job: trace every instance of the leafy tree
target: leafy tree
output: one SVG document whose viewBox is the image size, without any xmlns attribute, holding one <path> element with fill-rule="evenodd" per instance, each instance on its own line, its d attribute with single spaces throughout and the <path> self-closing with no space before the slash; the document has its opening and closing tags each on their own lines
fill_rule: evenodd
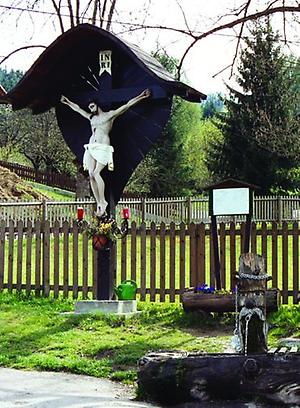
<svg viewBox="0 0 300 408">
<path fill-rule="evenodd" d="M 14 112 L 7 106 L 0 106 L 0 138 L 1 158 L 4 160 L 12 160 L 12 155 L 18 156 L 18 152 L 22 153 L 28 160 L 36 170 L 44 170 L 58 172 L 58 173 L 65 172 L 71 175 L 75 173 L 74 157 L 63 139 L 56 123 L 54 111 L 49 111 L 43 115 L 33 116 L 29 111 L 23 110 Z M 8 71 L 4 69 L 0 69 L 0 82 L 8 90 L 16 85 L 16 84 L 24 74 L 20 71 Z"/>
<path fill-rule="evenodd" d="M 0 115 L 0 136 L 1 158 L 4 160 L 12 160 L 11 155 L 15 155 L 17 151 L 23 154 L 29 161 L 36 170 L 43 170 L 52 171 L 60 173 L 64 172 L 70 174 L 74 174 L 75 168 L 73 163 L 74 157 L 63 139 L 56 123 L 54 111 L 48 111 L 47 113 L 36 116 L 25 110 L 14 112 L 8 107 L 2 107 Z"/>
<path fill-rule="evenodd" d="M 211 141 L 208 149 L 207 166 L 215 179 L 220 179 L 230 176 L 256 184 L 261 187 L 263 192 L 268 192 L 271 188 L 286 189 L 293 187 L 288 172 L 296 165 L 299 154 L 299 118 L 295 117 L 296 107 L 299 102 L 299 97 L 295 93 L 290 67 L 277 42 L 279 37 L 272 32 L 271 25 L 267 22 L 263 24 L 256 24 L 251 33 L 253 37 L 246 40 L 247 47 L 242 51 L 237 81 L 244 93 L 242 93 L 230 88 L 230 98 L 224 103 L 228 112 L 221 115 L 222 120 L 221 129 L 223 133 L 223 142 Z"/>
<path fill-rule="evenodd" d="M 0 106 L 0 136 L 1 158 L 3 160 L 9 160 L 11 153 L 17 148 L 19 140 L 20 140 L 22 131 L 21 130 L 21 121 L 19 120 L 20 116 L 18 113 L 14 112 L 7 106 L 3 105 L 4 106 Z"/>
<path fill-rule="evenodd" d="M 215 119 L 206 119 L 196 122 L 198 126 L 193 126 L 193 129 L 187 135 L 184 145 L 185 155 L 188 165 L 192 170 L 192 177 L 194 186 L 193 191 L 195 193 L 202 191 L 203 187 L 212 183 L 211 175 L 206 164 L 206 155 L 205 153 L 212 140 L 219 143 L 222 141 L 222 133 L 217 124 L 217 120 Z"/>
<path fill-rule="evenodd" d="M 0 105 L 0 137 L 1 159 L 5 160 L 9 160 L 10 156 L 15 149 L 17 145 L 20 135 L 20 123 L 17 119 L 18 115 L 12 111 L 9 107 L 4 105 Z M 17 70 L 12 70 L 8 71 L 5 69 L 0 68 L 0 84 L 8 91 L 13 88 L 22 77 L 24 72 Z"/>
<path fill-rule="evenodd" d="M 20 152 L 24 154 L 36 170 L 42 170 L 53 171 L 59 173 L 75 174 L 75 167 L 73 163 L 74 156 L 66 144 L 56 123 L 55 112 L 51 110 L 39 115 L 33 115 L 28 111 L 24 110 L 17 113 L 20 115 L 19 119 L 21 122 L 21 136 L 18 143 Z"/>
</svg>

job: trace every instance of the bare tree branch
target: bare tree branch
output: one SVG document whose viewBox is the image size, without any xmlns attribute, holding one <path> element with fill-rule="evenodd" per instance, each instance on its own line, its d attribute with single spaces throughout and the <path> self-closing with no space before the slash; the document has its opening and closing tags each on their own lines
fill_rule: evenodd
<svg viewBox="0 0 300 408">
<path fill-rule="evenodd" d="M 79 22 L 83 23 L 84 19 L 86 18 L 86 14 L 87 14 L 93 0 L 89 0 L 82 13 L 81 14 L 81 21 Z"/>
<path fill-rule="evenodd" d="M 51 0 L 59 21 L 60 28 L 62 33 L 64 33 L 64 28 L 61 12 L 61 5 L 60 1 L 58 6 L 56 2 L 54 1 L 56 0 Z"/>
<path fill-rule="evenodd" d="M 76 25 L 79 25 L 80 23 L 80 0 L 76 0 Z"/>
<path fill-rule="evenodd" d="M 241 25 L 240 31 L 238 35 L 238 38 L 233 59 L 231 67 L 230 78 L 232 77 L 233 73 L 233 69 L 236 59 L 237 58 L 240 44 L 242 35 L 244 30 L 245 25 L 245 21 L 243 21 Z M 246 17 L 252 0 L 248 0 L 244 7 L 244 17 Z"/>
<path fill-rule="evenodd" d="M 106 26 L 106 30 L 109 31 L 110 31 L 112 19 L 115 8 L 116 2 L 116 0 L 111 0 L 111 4 L 108 15 L 108 21 Z"/>
<path fill-rule="evenodd" d="M 212 78 L 214 78 L 221 74 L 222 73 L 226 70 L 232 67 L 233 64 L 232 63 L 227 66 L 223 68 L 219 71 L 213 75 L 212 74 Z"/>
<path fill-rule="evenodd" d="M 186 57 L 191 49 L 201 40 L 211 35 L 216 34 L 226 29 L 238 28 L 237 36 L 237 42 L 232 64 L 232 70 L 235 63 L 243 34 L 247 21 L 256 20 L 262 17 L 278 13 L 282 13 L 283 17 L 283 22 L 284 42 L 288 43 L 286 31 L 287 13 L 300 13 L 300 1 L 293 0 L 293 5 L 287 5 L 287 0 L 269 0 L 265 2 L 264 9 L 250 13 L 250 6 L 253 7 L 253 0 L 240 0 L 237 7 L 233 8 L 221 16 L 218 24 L 214 21 L 214 26 L 205 32 L 199 32 L 191 29 L 187 16 L 179 0 L 175 0 L 182 13 L 186 28 L 171 27 L 160 25 L 149 25 L 145 24 L 145 17 L 148 11 L 144 9 L 144 17 L 140 24 L 127 21 L 113 21 L 113 17 L 117 14 L 117 0 L 99 0 L 51 0 L 54 11 L 50 12 L 45 10 L 36 10 L 40 0 L 27 0 L 27 6 L 36 7 L 31 9 L 22 7 L 23 3 L 19 0 L 12 0 L 9 7 L 0 5 L 0 9 L 5 8 L 9 13 L 13 10 L 17 10 L 21 12 L 38 13 L 54 16 L 58 18 L 59 25 L 62 33 L 65 31 L 64 26 L 65 17 L 69 18 L 71 27 L 88 19 L 93 24 L 98 24 L 110 31 L 112 24 L 130 27 L 128 31 L 132 32 L 140 29 L 147 30 L 166 30 L 184 35 L 191 38 L 190 43 L 185 50 L 178 65 L 178 79 L 180 76 L 180 72 Z M 67 5 L 69 13 L 63 13 L 63 4 Z M 149 9 L 152 0 L 148 0 L 148 7 Z M 230 15 L 232 21 L 227 21 Z"/>
<path fill-rule="evenodd" d="M 92 17 L 91 23 L 94 25 L 96 24 L 97 12 L 98 0 L 94 0 L 93 12 Z M 101 27 L 101 24 L 100 25 Z"/>
<path fill-rule="evenodd" d="M 176 0 L 176 2 L 181 11 L 181 12 L 183 16 L 184 21 L 189 33 L 191 34 L 192 32 L 189 26 L 185 13 L 180 3 L 179 4 L 179 0 Z"/>
<path fill-rule="evenodd" d="M 3 58 L 0 62 L 0 65 L 6 61 L 9 58 L 16 53 L 20 51 L 32 48 L 47 48 L 46 46 L 40 45 L 31 45 L 29 46 L 24 46 L 17 49 L 16 49 Z"/>
<path fill-rule="evenodd" d="M 73 8 L 71 1 L 72 0 L 67 0 L 69 12 L 70 14 L 69 18 L 70 16 L 70 26 L 73 28 L 75 25 L 74 21 Z"/>
<path fill-rule="evenodd" d="M 283 15 L 283 28 L 284 40 L 285 44 L 287 43 L 286 28 L 286 14 L 284 10 Z M 283 6 L 285 6 L 285 0 L 283 0 Z"/>
<path fill-rule="evenodd" d="M 180 72 L 182 68 L 183 63 L 186 57 L 189 52 L 197 42 L 206 37 L 210 35 L 225 29 L 232 28 L 238 25 L 252 20 L 256 20 L 262 17 L 278 13 L 287 12 L 300 12 L 300 5 L 296 6 L 280 6 L 272 8 L 266 8 L 266 9 L 243 17 L 224 24 L 207 31 L 196 37 L 193 37 L 194 39 L 185 51 L 179 63 L 178 68 L 178 78 L 180 78 Z"/>
<path fill-rule="evenodd" d="M 107 0 L 104 0 L 103 3 L 103 4 L 100 16 L 100 27 L 103 27 L 105 19 L 104 20 L 107 3 Z"/>
</svg>

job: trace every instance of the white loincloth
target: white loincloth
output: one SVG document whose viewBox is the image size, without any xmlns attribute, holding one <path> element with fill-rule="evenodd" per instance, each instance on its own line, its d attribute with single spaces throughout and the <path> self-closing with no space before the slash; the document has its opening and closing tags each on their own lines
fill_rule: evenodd
<svg viewBox="0 0 300 408">
<path fill-rule="evenodd" d="M 100 163 L 104 165 L 108 165 L 108 170 L 113 171 L 114 169 L 113 156 L 114 148 L 110 145 L 94 142 L 96 143 L 92 143 L 86 144 L 84 146 L 85 150 L 83 158 L 83 166 L 84 170 L 88 170 L 87 161 L 87 152 L 91 155 L 93 159 Z"/>
</svg>

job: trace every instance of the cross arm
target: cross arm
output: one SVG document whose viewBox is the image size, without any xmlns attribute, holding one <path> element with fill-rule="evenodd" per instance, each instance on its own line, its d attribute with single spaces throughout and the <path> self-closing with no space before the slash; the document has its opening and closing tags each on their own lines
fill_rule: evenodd
<svg viewBox="0 0 300 408">
<path fill-rule="evenodd" d="M 147 88 L 151 91 L 151 100 L 167 99 L 170 95 L 168 94 L 166 90 L 157 85 L 142 85 L 140 86 L 126 88 L 108 89 L 101 89 L 101 88 L 97 91 L 92 91 L 81 93 L 80 98 L 80 104 L 86 105 L 92 100 L 97 102 L 100 106 L 107 106 L 124 104 L 138 95 Z M 74 99 L 78 99 L 78 98 L 74 93 Z"/>
</svg>

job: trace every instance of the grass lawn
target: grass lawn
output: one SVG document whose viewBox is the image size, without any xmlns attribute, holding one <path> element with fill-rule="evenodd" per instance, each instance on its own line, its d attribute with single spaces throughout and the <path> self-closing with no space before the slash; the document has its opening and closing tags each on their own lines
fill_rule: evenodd
<svg viewBox="0 0 300 408">
<path fill-rule="evenodd" d="M 60 299 L 28 298 L 24 296 L 2 292 L 0 296 L 0 364 L 3 366 L 26 369 L 34 369 L 58 371 L 66 371 L 128 382 L 133 382 L 136 378 L 138 359 L 149 351 L 160 350 L 182 350 L 191 351 L 222 352 L 228 347 L 234 326 L 233 315 L 215 316 L 204 319 L 194 314 L 185 314 L 179 304 L 161 304 L 139 303 L 140 315 L 126 320 L 122 317 L 98 315 L 87 315 L 79 316 L 67 313 L 73 311 L 73 301 Z M 270 342 L 274 345 L 279 337 L 292 334 L 300 336 L 300 314 L 298 306 L 284 308 L 272 317 L 273 331 Z"/>
<path fill-rule="evenodd" d="M 54 201 L 73 200 L 75 199 L 75 193 L 74 193 L 54 187 L 50 187 L 46 185 L 34 182 L 32 182 L 26 181 L 26 183 L 30 185 L 32 187 L 38 192 L 45 195 L 50 200 Z"/>
</svg>

